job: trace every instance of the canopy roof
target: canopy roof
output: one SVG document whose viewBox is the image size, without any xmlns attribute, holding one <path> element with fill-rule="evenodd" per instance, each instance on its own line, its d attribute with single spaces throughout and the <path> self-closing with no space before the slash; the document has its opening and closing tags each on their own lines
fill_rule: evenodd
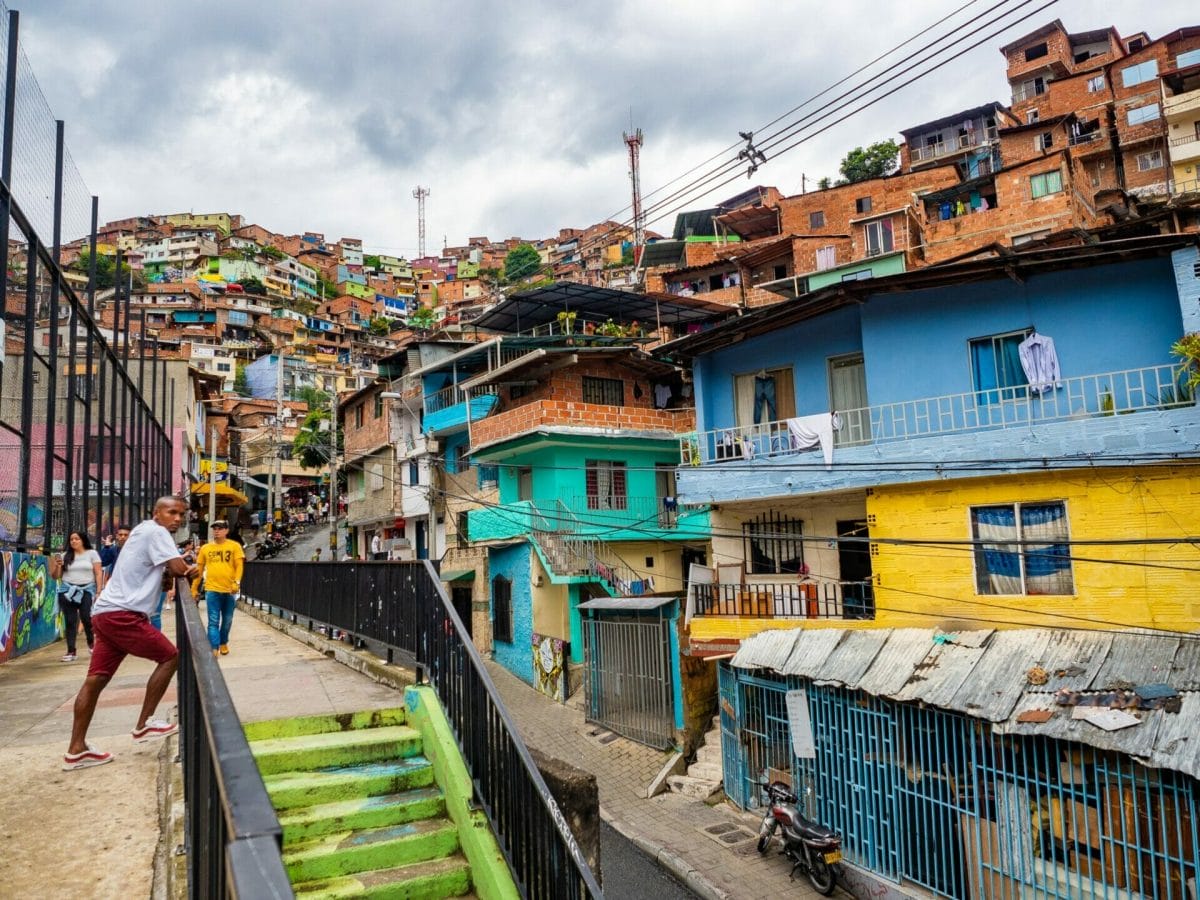
<svg viewBox="0 0 1200 900">
<path fill-rule="evenodd" d="M 191 496 L 209 497 L 210 490 L 216 495 L 216 506 L 221 507 L 231 507 L 245 505 L 248 501 L 247 496 L 225 483 L 218 482 L 210 486 L 210 482 L 198 482 L 191 485 Z"/>
</svg>

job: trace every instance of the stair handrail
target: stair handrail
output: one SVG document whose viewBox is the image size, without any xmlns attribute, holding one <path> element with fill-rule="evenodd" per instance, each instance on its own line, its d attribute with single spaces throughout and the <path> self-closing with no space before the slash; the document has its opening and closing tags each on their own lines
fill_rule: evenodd
<svg viewBox="0 0 1200 900">
<path fill-rule="evenodd" d="M 540 900 L 603 898 L 600 888 L 563 815 L 541 775 L 431 561 L 325 562 L 252 562 L 246 566 L 242 586 L 245 596 L 289 614 L 292 620 L 331 626 L 353 637 L 383 644 L 392 663 L 395 649 L 415 657 L 418 683 L 428 683 L 436 692 L 472 778 L 476 800 L 487 817 L 519 889 L 525 897 Z"/>
</svg>

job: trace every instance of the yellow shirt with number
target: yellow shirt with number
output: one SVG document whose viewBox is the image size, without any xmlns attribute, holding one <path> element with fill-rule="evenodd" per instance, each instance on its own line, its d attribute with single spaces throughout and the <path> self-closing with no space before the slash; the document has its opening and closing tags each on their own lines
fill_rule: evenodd
<svg viewBox="0 0 1200 900">
<path fill-rule="evenodd" d="M 224 593 L 234 593 L 239 591 L 244 565 L 244 551 L 240 544 L 235 541 L 227 539 L 221 543 L 209 542 L 202 546 L 197 557 L 199 576 L 203 582 L 205 590 Z"/>
</svg>

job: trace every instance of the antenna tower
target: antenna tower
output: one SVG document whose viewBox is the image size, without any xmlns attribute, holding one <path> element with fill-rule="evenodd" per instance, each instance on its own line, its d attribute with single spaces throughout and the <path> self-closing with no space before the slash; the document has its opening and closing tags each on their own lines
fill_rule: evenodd
<svg viewBox="0 0 1200 900">
<path fill-rule="evenodd" d="M 632 193 L 632 205 L 634 229 L 634 259 L 635 265 L 640 262 L 640 258 L 645 241 L 639 167 L 640 149 L 643 143 L 643 134 L 640 128 L 630 133 L 623 133 L 623 138 L 628 147 Z"/>
<path fill-rule="evenodd" d="M 426 199 L 431 193 L 430 189 L 419 185 L 412 191 L 412 196 L 418 200 L 418 237 L 419 257 L 422 258 L 426 256 L 426 226 L 425 203 Z"/>
</svg>

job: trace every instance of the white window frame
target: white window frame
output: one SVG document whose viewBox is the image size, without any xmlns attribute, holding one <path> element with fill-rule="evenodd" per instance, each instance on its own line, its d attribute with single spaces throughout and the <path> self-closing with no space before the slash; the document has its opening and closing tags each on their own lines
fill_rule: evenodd
<svg viewBox="0 0 1200 900">
<path fill-rule="evenodd" d="M 1045 151 L 1053 147 L 1053 132 L 1045 132 L 1034 136 L 1034 143 L 1035 149 L 1039 151 Z"/>
<path fill-rule="evenodd" d="M 1093 93 L 1103 91 L 1107 87 L 1103 73 L 1089 77 L 1086 83 L 1086 88 L 1089 93 Z"/>
<path fill-rule="evenodd" d="M 1158 59 L 1148 59 L 1136 64 L 1124 67 L 1120 71 L 1123 86 L 1127 88 L 1136 86 L 1157 78 L 1158 72 Z"/>
<path fill-rule="evenodd" d="M 1163 167 L 1165 163 L 1162 151 L 1158 149 L 1138 154 L 1137 153 L 1136 160 L 1137 167 L 1139 172 L 1144 172 Z"/>
<path fill-rule="evenodd" d="M 1047 172 L 1035 174 L 1030 176 L 1030 193 L 1031 199 L 1038 199 L 1063 192 L 1064 188 L 1061 170 L 1056 169 Z M 1042 179 L 1046 188 L 1040 193 L 1036 193 L 1035 183 L 1038 179 Z M 1057 187 L 1054 189 L 1050 189 L 1051 180 L 1057 177 Z"/>
<path fill-rule="evenodd" d="M 891 226 L 891 216 L 877 219 L 864 223 L 864 243 L 865 255 L 871 258 L 895 252 L 895 240 L 894 227 L 884 230 L 882 223 L 886 222 Z M 875 250 L 871 249 L 871 239 L 872 229 L 877 234 L 876 241 L 879 247 Z M 890 238 L 891 246 L 885 248 L 883 238 L 885 234 Z"/>
<path fill-rule="evenodd" d="M 1132 107 L 1127 110 L 1127 121 L 1130 126 L 1141 124 L 1157 120 L 1161 117 L 1161 109 L 1159 103 L 1156 102 L 1137 107 Z M 1134 114 L 1138 113 L 1138 117 L 1135 121 Z M 1142 112 L 1146 113 L 1143 118 Z"/>
<path fill-rule="evenodd" d="M 1040 114 L 1038 108 L 1032 108 L 1026 111 L 1026 124 L 1034 124 L 1040 120 Z"/>
</svg>

